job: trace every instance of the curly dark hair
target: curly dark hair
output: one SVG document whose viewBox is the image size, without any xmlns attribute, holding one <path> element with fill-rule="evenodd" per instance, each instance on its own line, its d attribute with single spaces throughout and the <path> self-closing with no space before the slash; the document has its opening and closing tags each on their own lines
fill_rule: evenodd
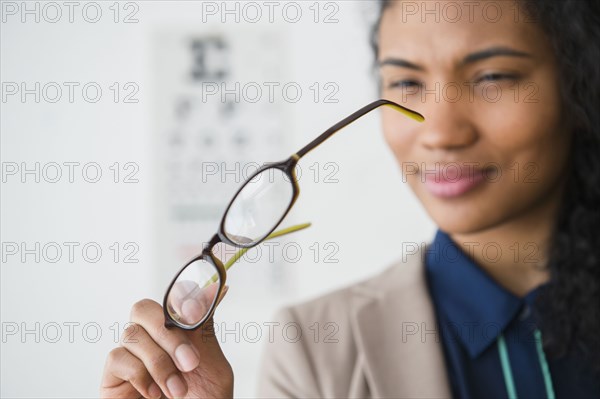
<svg viewBox="0 0 600 399">
<path fill-rule="evenodd" d="M 600 114 L 600 10 L 600 2 L 596 0 L 519 0 L 519 7 L 534 21 L 540 25 L 553 45 L 559 69 L 562 103 L 574 134 L 570 160 L 568 180 L 550 242 L 547 267 L 550 271 L 550 283 L 538 294 L 536 306 L 544 339 L 544 347 L 549 357 L 560 357 L 573 351 L 582 356 L 595 373 L 600 374 Z M 376 56 L 378 52 L 377 36 L 383 12 L 392 4 L 391 0 L 379 0 L 379 16 L 371 31 L 371 45 Z"/>
</svg>

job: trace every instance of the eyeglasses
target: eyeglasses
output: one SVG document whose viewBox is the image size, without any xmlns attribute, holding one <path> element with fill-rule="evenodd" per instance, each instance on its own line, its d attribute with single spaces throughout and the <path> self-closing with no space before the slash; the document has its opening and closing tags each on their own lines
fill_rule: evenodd
<svg viewBox="0 0 600 399">
<path fill-rule="evenodd" d="M 322 143 L 338 131 L 373 110 L 382 106 L 387 106 L 419 122 L 424 121 L 424 116 L 393 102 L 381 99 L 367 105 L 332 126 L 299 151 L 284 161 L 266 164 L 260 168 L 245 181 L 229 203 L 219 225 L 218 231 L 204 248 L 200 254 L 192 259 L 177 273 L 167 289 L 163 303 L 166 327 L 177 327 L 187 330 L 197 329 L 213 316 L 216 306 L 225 286 L 226 274 L 231 265 L 249 249 L 267 240 L 297 231 L 309 227 L 310 223 L 301 224 L 274 232 L 293 206 L 299 194 L 299 188 L 295 172 L 295 166 L 302 157 Z M 225 264 L 214 255 L 213 248 L 221 242 L 242 249 Z"/>
</svg>

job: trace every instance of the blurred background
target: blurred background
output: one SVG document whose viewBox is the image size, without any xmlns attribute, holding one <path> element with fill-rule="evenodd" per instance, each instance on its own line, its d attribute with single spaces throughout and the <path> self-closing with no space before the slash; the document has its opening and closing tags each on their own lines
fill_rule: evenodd
<svg viewBox="0 0 600 399">
<path fill-rule="evenodd" d="M 2 1 L 0 38 L 2 187 L 1 192 L 1 396 L 9 398 L 96 397 L 106 354 L 117 345 L 134 302 L 147 297 L 162 303 L 164 292 L 175 272 L 215 233 L 225 205 L 245 178 L 264 162 L 284 160 L 331 125 L 378 97 L 368 38 L 376 13 L 375 1 L 227 2 L 176 1 L 20 2 Z M 309 221 L 314 224 L 308 229 L 251 250 L 228 273 L 229 292 L 216 314 L 217 335 L 235 371 L 235 397 L 253 397 L 261 352 L 270 337 L 269 322 L 279 307 L 306 300 L 374 275 L 401 257 L 404 244 L 422 245 L 433 237 L 434 227 L 401 178 L 399 168 L 383 140 L 377 111 L 348 127 L 301 160 L 298 171 L 301 195 L 282 226 Z"/>
</svg>

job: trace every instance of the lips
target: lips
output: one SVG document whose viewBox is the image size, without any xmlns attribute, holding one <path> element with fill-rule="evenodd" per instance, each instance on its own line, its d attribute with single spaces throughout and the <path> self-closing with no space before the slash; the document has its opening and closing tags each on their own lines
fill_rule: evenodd
<svg viewBox="0 0 600 399">
<path fill-rule="evenodd" d="M 485 182 L 486 178 L 486 170 L 472 167 L 462 167 L 456 164 L 449 165 L 441 165 L 435 168 L 422 168 L 420 174 L 426 189 L 433 195 L 440 198 L 455 198 L 463 195 L 471 191 Z"/>
</svg>

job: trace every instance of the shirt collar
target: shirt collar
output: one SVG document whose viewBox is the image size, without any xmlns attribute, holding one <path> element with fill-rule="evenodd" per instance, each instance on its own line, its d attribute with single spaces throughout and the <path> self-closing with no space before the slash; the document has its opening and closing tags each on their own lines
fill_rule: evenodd
<svg viewBox="0 0 600 399">
<path fill-rule="evenodd" d="M 535 293 L 531 292 L 524 300 L 519 298 L 502 287 L 497 283 L 464 252 L 452 241 L 448 234 L 438 230 L 436 237 L 426 253 L 426 269 L 428 282 L 438 313 L 439 322 L 446 323 L 444 331 L 450 331 L 451 339 L 456 339 L 464 346 L 471 358 L 475 358 L 493 343 L 516 315 L 524 304 L 531 302 Z M 474 249 L 481 250 L 481 246 Z"/>
</svg>

